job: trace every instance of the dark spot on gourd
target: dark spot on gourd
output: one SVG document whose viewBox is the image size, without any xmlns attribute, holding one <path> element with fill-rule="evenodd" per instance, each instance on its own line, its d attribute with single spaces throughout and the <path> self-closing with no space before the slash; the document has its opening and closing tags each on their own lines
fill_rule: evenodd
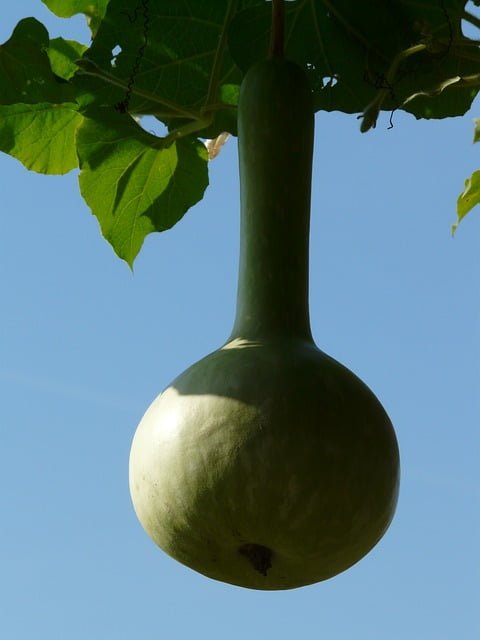
<svg viewBox="0 0 480 640">
<path fill-rule="evenodd" d="M 272 550 L 262 545 L 253 543 L 247 543 L 239 547 L 239 553 L 247 558 L 254 568 L 257 571 L 264 576 L 267 576 L 267 572 L 272 566 L 271 560 L 272 558 Z"/>
</svg>

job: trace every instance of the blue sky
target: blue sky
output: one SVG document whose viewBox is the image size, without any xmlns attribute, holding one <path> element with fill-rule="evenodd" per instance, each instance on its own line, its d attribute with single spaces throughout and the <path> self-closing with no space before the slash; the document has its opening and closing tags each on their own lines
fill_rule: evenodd
<svg viewBox="0 0 480 640">
<path fill-rule="evenodd" d="M 437 122 L 418 122 L 408 115 L 396 114 L 392 131 L 386 114 L 373 132 L 361 136 L 355 116 L 317 113 L 311 237 L 311 322 L 317 345 L 355 371 L 377 393 L 395 425 L 401 450 L 402 482 L 397 514 L 386 536 L 364 560 L 334 579 L 295 591 L 267 593 L 245 590 L 209 580 L 170 559 L 150 541 L 135 518 L 129 497 L 127 472 L 129 447 L 137 424 L 153 397 L 187 366 L 223 343 L 232 326 L 236 292 L 239 208 L 235 141 L 231 139 L 211 166 L 211 185 L 204 200 L 171 231 L 148 238 L 132 273 L 113 253 L 79 194 L 75 172 L 61 179 L 28 173 L 17 161 L 1 154 L 0 351 L 0 502 L 3 516 L 0 531 L 0 636 L 11 640 L 158 639 L 324 638 L 330 640 L 473 640 L 478 638 L 480 500 L 478 470 L 480 407 L 480 213 L 474 210 L 451 239 L 456 197 L 469 173 L 480 166 L 478 146 L 472 145 L 473 118 L 480 115 L 477 101 L 466 117 Z M 2 8 L 1 41 L 6 40 L 19 18 L 32 14 L 45 22 L 52 35 L 83 38 L 82 20 L 57 21 L 38 0 L 19 0 Z"/>
</svg>

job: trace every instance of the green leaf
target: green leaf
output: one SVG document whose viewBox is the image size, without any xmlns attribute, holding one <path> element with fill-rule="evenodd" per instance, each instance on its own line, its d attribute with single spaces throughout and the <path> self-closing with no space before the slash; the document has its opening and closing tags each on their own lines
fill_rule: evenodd
<svg viewBox="0 0 480 640">
<path fill-rule="evenodd" d="M 207 153 L 203 144 L 192 138 L 184 138 L 165 148 L 162 140 L 146 132 L 128 115 L 111 112 L 106 115 L 102 109 L 89 111 L 77 134 L 77 146 L 81 169 L 80 188 L 84 198 L 98 219 L 104 236 L 112 245 L 116 253 L 131 266 L 147 234 L 171 228 L 193 204 L 201 199 L 208 182 Z"/>
<path fill-rule="evenodd" d="M 173 2 L 169 0 L 150 0 L 146 12 L 140 3 L 127 10 L 124 0 L 111 0 L 105 16 L 89 50 L 84 54 L 83 75 L 75 79 L 90 96 L 91 106 L 113 106 L 128 99 L 128 111 L 133 114 L 151 114 L 165 122 L 180 118 L 185 123 L 197 123 L 199 129 L 211 124 L 220 110 L 232 111 L 231 107 L 225 107 L 224 94 L 235 95 L 235 91 L 227 88 L 240 85 L 241 74 L 230 57 L 227 47 L 226 32 L 236 4 L 233 0 L 217 0 L 213 2 Z M 131 97 L 127 87 L 132 86 Z"/>
<path fill-rule="evenodd" d="M 420 118 L 436 118 L 464 114 L 478 91 L 479 82 L 474 86 L 456 83 L 455 89 L 439 91 L 440 87 L 453 87 L 452 78 L 463 78 L 478 72 L 480 60 L 478 42 L 463 37 L 461 25 L 465 0 L 397 0 L 370 0 L 367 11 L 364 3 L 346 0 L 300 0 L 286 4 L 286 56 L 304 66 L 309 75 L 314 94 L 316 110 L 338 110 L 349 113 L 361 112 L 373 105 L 368 114 L 374 123 L 380 109 L 391 110 L 402 108 Z M 243 10 L 236 14 L 229 27 L 229 50 L 236 63 L 244 70 L 267 54 L 270 35 L 270 3 L 243 0 Z"/>
<path fill-rule="evenodd" d="M 60 37 L 50 40 L 47 52 L 52 70 L 56 75 L 66 80 L 71 79 L 79 68 L 76 62 L 83 54 L 88 47 L 76 41 L 64 39 Z"/>
<path fill-rule="evenodd" d="M 465 0 L 397 0 L 370 0 L 368 12 L 362 3 L 348 0 L 296 0 L 286 4 L 286 56 L 304 66 L 310 78 L 317 110 L 338 110 L 349 113 L 366 112 L 367 129 L 375 123 L 380 110 L 405 109 L 419 118 L 440 118 L 465 113 L 480 87 L 480 76 L 475 79 L 480 63 L 479 43 L 463 36 L 462 23 Z M 125 105 L 132 114 L 153 114 L 170 127 L 177 126 L 179 118 L 200 130 L 211 126 L 214 133 L 235 128 L 235 109 L 227 108 L 223 94 L 227 86 L 238 88 L 243 74 L 249 66 L 267 55 L 270 36 L 271 3 L 264 0 L 222 0 L 191 3 L 151 0 L 145 6 L 140 2 L 127 11 L 124 0 L 110 0 L 104 20 L 82 64 L 84 77 L 77 80 L 89 96 L 87 103 L 98 106 Z"/>
<path fill-rule="evenodd" d="M 76 14 L 81 13 L 85 14 L 88 20 L 90 28 L 95 32 L 106 11 L 108 0 L 41 0 L 55 15 L 64 18 L 68 18 Z"/>
<path fill-rule="evenodd" d="M 239 87 L 245 70 L 267 54 L 270 39 L 271 1 L 250 0 L 42 0 L 58 16 L 86 15 L 94 34 L 89 50 L 78 43 L 57 38 L 50 42 L 45 27 L 31 17 L 19 23 L 9 41 L 0 47 L 0 147 L 36 171 L 67 172 L 76 162 L 72 139 L 77 126 L 77 150 L 81 165 L 80 185 L 84 196 L 116 252 L 131 265 L 148 232 L 170 228 L 202 195 L 207 183 L 206 151 L 196 137 L 215 138 L 224 131 L 235 133 Z M 465 12 L 467 0 L 370 0 L 367 4 L 350 0 L 293 0 L 286 3 L 286 55 L 303 66 L 309 74 L 316 110 L 338 110 L 348 113 L 363 113 L 362 131 L 374 126 L 381 110 L 405 109 L 419 118 L 441 118 L 465 113 L 480 88 L 480 41 L 463 36 L 462 21 L 470 19 L 470 27 L 480 24 Z M 478 176 L 474 172 L 458 202 L 459 221 L 478 201 Z M 144 132 L 131 116 L 152 115 L 165 124 L 170 134 L 163 140 Z M 480 126 L 477 121 L 475 141 L 480 140 Z"/>
<path fill-rule="evenodd" d="M 50 47 L 48 32 L 42 24 L 33 18 L 26 18 L 18 23 L 10 39 L 0 46 L 0 149 L 18 159 L 29 169 L 42 173 L 63 174 L 77 166 L 74 135 L 81 118 L 78 112 L 73 88 L 59 76 L 68 73 L 66 61 L 66 40 L 62 46 L 60 38 Z M 53 71 L 47 51 L 51 53 L 54 67 L 58 74 Z M 77 49 L 77 55 L 82 50 L 72 43 L 70 49 Z M 63 60 L 60 54 L 63 46 Z"/>
<path fill-rule="evenodd" d="M 21 161 L 27 169 L 46 174 L 65 174 L 77 166 L 77 159 L 75 147 L 75 132 L 82 118 L 76 109 L 76 105 L 67 103 L 55 105 L 48 103 L 32 104 L 0 105 L 0 149 Z"/>
<path fill-rule="evenodd" d="M 462 220 L 470 211 L 473 207 L 480 203 L 480 170 L 476 170 L 465 182 L 465 188 L 463 192 L 459 197 L 457 201 L 457 222 L 452 227 L 452 234 L 454 234 L 459 224 Z"/>
<path fill-rule="evenodd" d="M 33 18 L 26 18 L 19 22 L 9 40 L 0 46 L 0 104 L 29 103 L 40 103 L 49 102 L 53 103 L 70 102 L 74 100 L 74 94 L 68 84 L 56 77 L 52 71 L 47 53 L 49 42 L 48 32 L 42 24 Z"/>
</svg>

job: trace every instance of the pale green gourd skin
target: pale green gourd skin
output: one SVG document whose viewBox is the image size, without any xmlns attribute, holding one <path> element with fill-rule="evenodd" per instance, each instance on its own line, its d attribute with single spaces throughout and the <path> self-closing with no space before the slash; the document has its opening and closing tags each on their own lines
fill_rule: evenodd
<svg viewBox="0 0 480 640">
<path fill-rule="evenodd" d="M 254 589 L 290 589 L 328 579 L 359 561 L 381 538 L 394 515 L 399 485 L 399 454 L 393 427 L 381 404 L 358 377 L 316 347 L 311 337 L 308 312 L 308 236 L 313 126 L 311 95 L 303 71 L 287 61 L 269 60 L 251 68 L 242 85 L 239 112 L 239 154 L 241 185 L 241 252 L 237 314 L 233 332 L 227 344 L 186 370 L 152 403 L 136 431 L 130 455 L 130 491 L 137 516 L 148 534 L 162 549 L 182 563 L 214 579 Z M 239 550 L 245 545 L 260 545 L 271 551 L 271 567 L 262 572 Z"/>
</svg>

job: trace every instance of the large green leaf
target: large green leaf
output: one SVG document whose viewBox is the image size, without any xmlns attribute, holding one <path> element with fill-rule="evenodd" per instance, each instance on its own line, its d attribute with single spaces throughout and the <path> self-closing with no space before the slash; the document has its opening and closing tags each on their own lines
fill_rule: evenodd
<svg viewBox="0 0 480 640">
<path fill-rule="evenodd" d="M 26 18 L 18 23 L 9 40 L 0 46 L 0 149 L 21 161 L 27 168 L 38 172 L 52 174 L 64 174 L 78 165 L 75 147 L 75 131 L 81 119 L 75 103 L 75 89 L 66 80 L 72 68 L 68 72 L 67 49 L 71 58 L 80 56 L 83 49 L 80 45 L 58 39 L 50 42 L 48 32 L 42 24 L 33 18 Z"/>
<path fill-rule="evenodd" d="M 468 109 L 480 82 L 457 82 L 476 73 L 480 64 L 479 44 L 463 36 L 461 25 L 465 0 L 397 0 L 370 0 L 367 11 L 363 3 L 346 0 L 297 0 L 286 4 L 286 55 L 304 66 L 310 77 L 317 109 L 359 113 L 366 111 L 365 129 L 374 124 L 379 111 L 403 108 L 422 118 L 436 118 L 462 114 Z M 83 81 L 83 88 L 89 91 L 91 105 L 124 105 L 132 113 L 152 113 L 172 127 L 184 123 L 201 131 L 210 117 L 233 130 L 233 109 L 226 109 L 222 94 L 226 86 L 238 87 L 243 72 L 254 62 L 266 56 L 270 37 L 271 3 L 263 0 L 222 0 L 198 2 L 155 0 L 134 4 L 119 0 L 111 0 L 104 19 L 90 49 L 86 53 L 83 67 L 90 79 Z"/>
<path fill-rule="evenodd" d="M 90 105 L 111 106 L 128 103 L 124 106 L 133 114 L 152 114 L 167 122 L 178 119 L 199 130 L 210 124 L 215 112 L 224 107 L 222 86 L 239 85 L 241 75 L 232 60 L 227 49 L 226 32 L 236 4 L 233 0 L 217 0 L 213 2 L 195 2 L 163 0 L 151 0 L 147 3 L 127 3 L 123 0 L 111 0 L 104 18 L 89 50 L 85 54 L 84 73 L 89 74 L 81 80 L 83 89 L 90 91 Z M 128 86 L 133 90 L 129 96 Z"/>
<path fill-rule="evenodd" d="M 306 68 L 310 77 L 317 109 L 362 112 L 372 104 L 373 119 L 380 109 L 390 110 L 403 108 L 422 118 L 444 117 L 466 113 L 479 87 L 452 83 L 442 84 L 448 79 L 465 77 L 478 72 L 480 57 L 477 44 L 462 36 L 461 24 L 465 0 L 397 0 L 370 0 L 367 11 L 365 3 L 345 0 L 299 0 L 286 4 L 286 55 Z M 270 35 L 270 7 L 264 2 L 243 0 L 243 10 L 237 13 L 229 27 L 229 45 L 232 56 L 243 70 L 267 54 Z"/>
<path fill-rule="evenodd" d="M 78 165 L 75 147 L 75 132 L 82 118 L 77 111 L 75 104 L 60 104 L 40 103 L 31 104 L 0 105 L 0 150 L 9 154 L 21 161 L 27 169 L 46 174 L 64 174 Z"/>
<path fill-rule="evenodd" d="M 308 72 L 314 94 L 316 110 L 339 110 L 352 113 L 362 111 L 375 95 L 375 72 L 384 72 L 395 52 L 402 49 L 410 34 L 404 34 L 396 26 L 402 23 L 402 15 L 399 5 L 393 5 L 382 0 L 370 0 L 367 12 L 363 2 L 310 0 L 300 0 L 286 4 L 286 56 L 304 66 Z M 239 66 L 245 71 L 255 62 L 268 54 L 270 35 L 271 7 L 268 3 L 251 0 L 242 4 L 246 7 L 236 15 L 229 28 L 229 45 L 232 55 Z"/>
<path fill-rule="evenodd" d="M 74 166 L 76 155 L 72 142 L 79 123 L 77 142 L 81 168 L 80 185 L 84 196 L 116 252 L 132 264 L 146 234 L 172 226 L 201 197 L 208 181 L 205 146 L 194 137 L 215 138 L 223 131 L 236 132 L 236 109 L 240 84 L 247 67 L 266 56 L 270 40 L 271 2 L 252 0 L 42 0 L 54 13 L 65 18 L 81 12 L 89 19 L 94 39 L 87 50 L 79 43 L 58 38 L 50 41 L 46 29 L 31 17 L 20 22 L 9 40 L 0 47 L 0 147 L 36 171 L 65 172 Z M 309 74 L 316 108 L 362 114 L 362 131 L 375 125 L 380 110 L 406 109 L 419 118 L 441 118 L 466 112 L 480 85 L 480 42 L 463 36 L 462 19 L 477 27 L 480 23 L 465 10 L 466 0 L 371 0 L 367 3 L 351 0 L 293 0 L 286 3 L 286 55 L 303 66 Z M 166 125 L 168 135 L 162 140 L 143 131 L 133 117 L 151 114 Z M 476 204 L 477 178 L 475 173 L 459 200 L 459 217 Z"/>
<path fill-rule="evenodd" d="M 108 113 L 101 109 L 95 109 L 88 113 L 77 134 L 77 146 L 81 168 L 80 187 L 83 196 L 98 219 L 104 236 L 112 245 L 117 254 L 131 265 L 143 243 L 145 236 L 153 231 L 162 231 L 171 227 L 201 198 L 208 183 L 207 153 L 204 145 L 190 136 L 165 147 L 162 140 L 146 132 L 129 116 L 124 114 Z"/>
</svg>

